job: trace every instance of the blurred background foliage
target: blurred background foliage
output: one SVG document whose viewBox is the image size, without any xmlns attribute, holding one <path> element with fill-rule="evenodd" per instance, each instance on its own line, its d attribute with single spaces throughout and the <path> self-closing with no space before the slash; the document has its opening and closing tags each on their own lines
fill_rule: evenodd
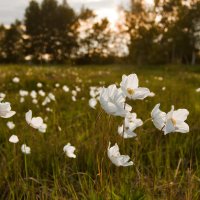
<svg viewBox="0 0 200 200">
<path fill-rule="evenodd" d="M 123 20 L 117 24 L 115 29 L 111 28 L 109 20 L 105 18 L 100 20 L 96 20 L 95 12 L 87 8 L 83 7 L 78 14 L 71 8 L 66 0 L 60 4 L 55 0 L 43 0 L 41 4 L 36 1 L 30 1 L 29 5 L 26 9 L 23 21 L 18 20 L 9 26 L 0 25 L 0 63 L 31 63 L 42 64 L 46 63 L 63 64 L 69 63 L 72 64 L 109 64 L 118 63 L 145 64 L 164 64 L 168 63 L 179 64 L 193 64 L 200 63 L 200 1 L 196 0 L 155 0 L 153 5 L 150 8 L 145 5 L 144 0 L 131 0 L 130 8 L 126 10 L 120 6 L 119 12 L 123 13 Z"/>
</svg>

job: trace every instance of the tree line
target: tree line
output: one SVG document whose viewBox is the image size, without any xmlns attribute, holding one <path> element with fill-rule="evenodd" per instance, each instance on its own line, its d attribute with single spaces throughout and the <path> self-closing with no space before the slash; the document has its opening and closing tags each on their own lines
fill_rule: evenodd
<svg viewBox="0 0 200 200">
<path fill-rule="evenodd" d="M 32 63 L 56 63 L 60 64 L 64 63 L 87 64 L 101 64 L 125 62 L 140 64 L 154 64 L 177 63 L 195 64 L 200 62 L 200 2 L 197 0 L 155 0 L 154 5 L 148 7 L 143 0 L 131 0 L 131 6 L 129 10 L 123 10 L 124 22 L 117 25 L 117 31 L 111 28 L 108 19 L 96 20 L 95 13 L 91 10 L 83 7 L 78 15 L 65 0 L 60 4 L 55 0 L 43 0 L 41 4 L 36 1 L 30 1 L 29 5 L 26 9 L 23 21 L 16 21 L 8 27 L 0 25 L 0 63 L 21 63 L 25 62 Z"/>
</svg>

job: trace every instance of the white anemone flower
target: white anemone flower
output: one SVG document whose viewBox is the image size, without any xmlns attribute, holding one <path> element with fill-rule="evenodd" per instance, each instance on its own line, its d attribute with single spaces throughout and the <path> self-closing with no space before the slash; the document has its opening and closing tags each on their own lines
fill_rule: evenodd
<svg viewBox="0 0 200 200">
<path fill-rule="evenodd" d="M 15 111 L 11 111 L 11 107 L 9 102 L 0 102 L 0 117 L 5 118 L 9 118 L 16 114 L 16 112 Z"/>
<path fill-rule="evenodd" d="M 137 136 L 135 132 L 134 131 L 136 128 L 143 125 L 143 123 L 141 119 L 138 119 L 136 113 L 128 113 L 125 118 L 124 120 L 124 124 L 123 125 L 118 127 L 118 131 L 119 135 L 120 135 L 125 138 L 130 138 L 135 137 Z"/>
<path fill-rule="evenodd" d="M 61 88 L 65 91 L 63 92 L 69 92 L 69 87 L 65 85 Z"/>
<path fill-rule="evenodd" d="M 157 104 L 154 108 L 151 113 L 152 120 L 156 128 L 160 129 L 158 130 L 163 130 L 165 135 L 172 132 L 178 132 L 185 133 L 189 132 L 189 127 L 187 123 L 185 123 L 185 119 L 186 121 L 188 114 L 189 116 L 189 111 L 186 109 L 182 109 L 174 110 L 174 106 L 173 105 L 171 111 L 166 114 L 167 113 L 163 112 L 159 109 L 160 105 L 161 104 Z"/>
<path fill-rule="evenodd" d="M 37 98 L 37 92 L 34 90 L 32 90 L 30 94 L 30 95 L 33 99 Z"/>
<path fill-rule="evenodd" d="M 124 128 L 124 127 L 123 123 L 121 126 L 118 126 L 118 134 L 124 138 L 126 139 L 135 137 L 138 135 L 136 133 L 132 131 L 128 128 Z"/>
<path fill-rule="evenodd" d="M 98 98 L 101 91 L 102 87 L 90 86 L 90 90 L 89 95 L 90 93 L 91 98 Z"/>
<path fill-rule="evenodd" d="M 49 93 L 48 96 L 52 101 L 53 101 L 57 100 L 55 99 L 55 95 L 53 93 Z"/>
<path fill-rule="evenodd" d="M 116 142 L 115 145 L 111 147 L 110 148 L 111 143 L 109 141 L 109 147 L 108 145 L 107 153 L 109 158 L 113 164 L 119 167 L 120 166 L 124 166 L 124 167 L 133 165 L 133 161 L 129 161 L 130 159 L 131 158 L 127 155 L 121 155 L 119 151 L 119 147 Z"/>
<path fill-rule="evenodd" d="M 72 96 L 77 96 L 77 91 L 76 90 L 72 90 Z"/>
<path fill-rule="evenodd" d="M 36 99 L 32 99 L 32 103 L 34 104 L 38 104 L 38 100 Z"/>
<path fill-rule="evenodd" d="M 31 152 L 31 148 L 25 144 L 24 143 L 21 147 L 21 149 L 22 153 L 26 154 L 30 154 Z"/>
<path fill-rule="evenodd" d="M 32 111 L 30 110 L 26 113 L 25 118 L 27 123 L 32 127 L 36 129 L 39 129 L 43 124 L 43 119 L 40 117 L 32 117 Z"/>
<path fill-rule="evenodd" d="M 72 158 L 76 158 L 76 154 L 75 156 L 74 152 L 76 148 L 69 143 L 68 144 L 64 146 L 63 150 L 68 157 Z"/>
<path fill-rule="evenodd" d="M 25 102 L 25 98 L 23 97 L 20 98 L 20 103 L 24 103 Z"/>
<path fill-rule="evenodd" d="M 75 101 L 77 100 L 75 96 L 72 96 L 72 101 L 76 102 Z"/>
<path fill-rule="evenodd" d="M 42 101 L 42 106 L 45 106 L 52 101 L 51 100 L 48 96 L 46 97 L 45 98 L 43 102 Z"/>
<path fill-rule="evenodd" d="M 154 97 L 155 95 L 155 93 L 154 92 L 150 92 L 148 96 L 150 97 Z"/>
<path fill-rule="evenodd" d="M 7 123 L 7 127 L 11 130 L 15 128 L 15 124 L 11 121 L 8 121 Z"/>
<path fill-rule="evenodd" d="M 58 127 L 58 131 L 60 131 L 61 133 L 62 129 L 59 125 Z"/>
<path fill-rule="evenodd" d="M 162 88 L 162 91 L 165 91 L 166 89 L 166 87 L 164 85 Z"/>
<path fill-rule="evenodd" d="M 119 90 L 114 83 L 113 85 L 111 85 L 107 88 L 102 88 L 99 99 L 100 103 L 102 107 L 107 113 L 111 115 L 125 117 L 127 113 L 131 111 L 132 109 L 132 107 L 127 104 L 125 104 L 125 98 L 120 88 Z"/>
<path fill-rule="evenodd" d="M 131 74 L 127 76 L 125 75 L 122 76 L 122 83 L 121 81 L 120 86 L 125 96 L 129 98 L 130 99 L 136 100 L 137 99 L 142 100 L 151 94 L 148 88 L 140 87 L 138 87 L 139 83 L 138 78 L 136 74 Z"/>
<path fill-rule="evenodd" d="M 6 94 L 4 93 L 0 93 L 0 101 L 2 101 L 6 96 Z"/>
<path fill-rule="evenodd" d="M 46 93 L 42 90 L 39 90 L 38 93 L 40 96 L 44 97 Z"/>
<path fill-rule="evenodd" d="M 95 108 L 97 104 L 97 100 L 95 98 L 91 98 L 89 101 L 89 106 L 94 109 L 95 109 Z"/>
<path fill-rule="evenodd" d="M 55 85 L 56 88 L 60 87 L 60 85 L 61 84 L 57 83 Z"/>
<path fill-rule="evenodd" d="M 200 88 L 197 88 L 196 91 L 197 93 L 200 92 Z"/>
<path fill-rule="evenodd" d="M 18 136 L 14 135 L 13 135 L 9 138 L 9 142 L 10 142 L 15 144 L 19 142 Z"/>
<path fill-rule="evenodd" d="M 19 83 L 20 81 L 19 77 L 15 77 L 11 80 L 15 83 Z"/>
<path fill-rule="evenodd" d="M 90 96 L 93 98 L 95 98 L 97 95 L 94 89 L 90 89 Z"/>
<path fill-rule="evenodd" d="M 40 88 L 44 85 L 42 83 L 38 82 L 37 85 L 38 88 Z"/>
<path fill-rule="evenodd" d="M 159 107 L 160 109 L 160 104 L 157 104 L 153 109 L 151 113 L 151 116 L 153 123 L 157 129 L 162 130 L 164 128 L 165 124 L 166 117 L 166 113 L 160 110 Z"/>
<path fill-rule="evenodd" d="M 47 124 L 45 123 L 44 123 L 38 128 L 39 132 L 44 133 L 45 133 L 47 128 Z"/>
<path fill-rule="evenodd" d="M 78 86 L 76 86 L 75 89 L 77 92 L 80 92 L 81 90 L 82 89 Z"/>
<path fill-rule="evenodd" d="M 189 127 L 187 123 L 185 123 L 185 119 L 186 121 L 188 114 L 189 116 L 189 111 L 186 109 L 182 109 L 174 110 L 174 106 L 173 105 L 171 111 L 167 113 L 166 118 L 166 124 L 164 128 L 164 133 L 165 135 L 172 132 L 178 132 L 185 133 L 189 132 Z"/>
<path fill-rule="evenodd" d="M 29 92 L 25 90 L 20 90 L 19 93 L 20 96 L 23 97 L 28 96 Z"/>
<path fill-rule="evenodd" d="M 48 106 L 46 109 L 47 112 L 53 112 L 53 109 L 49 108 Z"/>
</svg>

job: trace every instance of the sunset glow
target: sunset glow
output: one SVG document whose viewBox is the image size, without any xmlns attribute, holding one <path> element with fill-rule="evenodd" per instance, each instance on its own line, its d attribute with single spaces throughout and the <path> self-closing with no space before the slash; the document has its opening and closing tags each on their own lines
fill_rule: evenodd
<svg viewBox="0 0 200 200">
<path fill-rule="evenodd" d="M 109 22 L 113 25 L 117 24 L 116 23 L 119 19 L 119 15 L 117 10 L 115 9 L 110 8 L 107 8 L 103 9 L 99 9 L 96 11 L 97 17 L 101 19 L 103 18 L 107 18 Z"/>
<path fill-rule="evenodd" d="M 154 5 L 154 0 L 145 0 L 145 4 L 149 7 L 155 6 Z"/>
</svg>

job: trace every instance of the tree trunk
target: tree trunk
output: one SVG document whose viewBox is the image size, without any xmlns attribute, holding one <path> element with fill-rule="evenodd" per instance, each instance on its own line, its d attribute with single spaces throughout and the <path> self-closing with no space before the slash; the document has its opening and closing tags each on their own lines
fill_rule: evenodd
<svg viewBox="0 0 200 200">
<path fill-rule="evenodd" d="M 192 53 L 192 56 L 191 65 L 195 65 L 196 63 L 196 55 L 194 50 Z"/>
</svg>

